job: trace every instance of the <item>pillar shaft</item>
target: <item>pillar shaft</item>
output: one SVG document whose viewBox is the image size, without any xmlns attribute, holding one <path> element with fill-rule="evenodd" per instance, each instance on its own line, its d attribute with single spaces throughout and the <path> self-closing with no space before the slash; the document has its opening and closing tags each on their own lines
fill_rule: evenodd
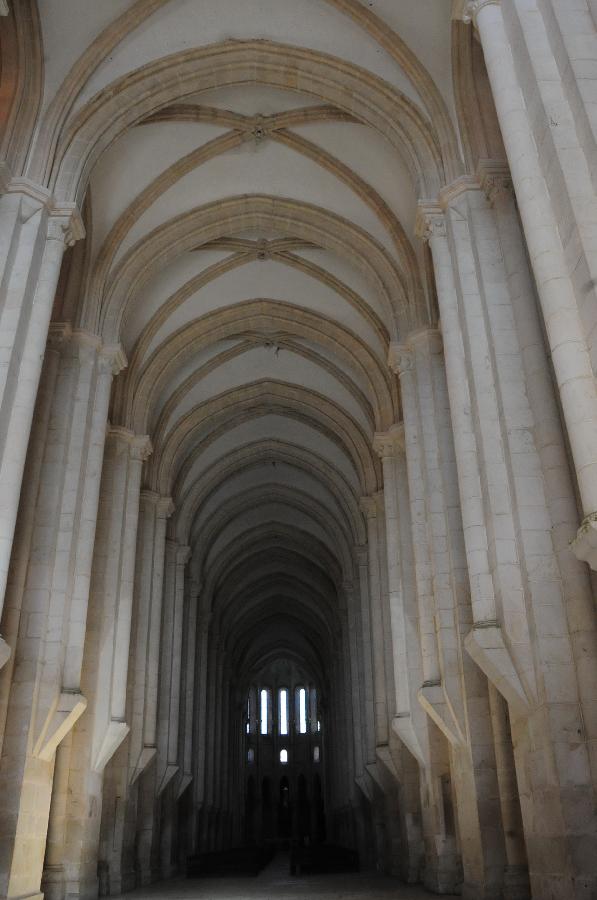
<svg viewBox="0 0 597 900">
<path fill-rule="evenodd" d="M 56 748 L 85 709 L 86 700 L 81 691 L 81 668 L 101 470 L 110 387 L 115 364 L 114 355 L 103 350 L 97 339 L 79 332 L 62 349 L 42 465 L 31 539 L 32 550 L 26 573 L 12 687 L 10 692 L 0 772 L 1 839 L 0 896 L 27 896 L 39 892 L 47 830 Z"/>
<path fill-rule="evenodd" d="M 597 511 L 597 389 L 586 339 L 547 182 L 540 161 L 525 95 L 520 86 L 517 67 L 499 3 L 484 1 L 472 5 L 482 43 L 486 65 L 510 167 L 540 299 L 544 321 L 574 461 L 584 516 L 590 516 Z M 597 565 L 597 556 L 591 564 Z"/>
<path fill-rule="evenodd" d="M 75 204 L 57 205 L 45 189 L 18 178 L 9 185 L 8 192 L 0 196 L 0 400 L 0 618 L 2 612 L 25 460 L 54 297 L 65 247 L 84 235 L 84 229 Z M 0 637 L 0 668 L 6 660 L 9 652 Z"/>
</svg>

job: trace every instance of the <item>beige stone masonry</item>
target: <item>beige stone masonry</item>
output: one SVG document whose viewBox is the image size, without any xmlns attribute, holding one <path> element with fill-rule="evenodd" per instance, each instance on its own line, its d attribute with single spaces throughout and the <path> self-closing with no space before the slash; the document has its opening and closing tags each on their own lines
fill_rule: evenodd
<svg viewBox="0 0 597 900">
<path fill-rule="evenodd" d="M 532 888 L 540 893 L 561 880 L 536 853 L 534 804 L 554 803 L 549 822 L 554 829 L 561 814 L 554 808 L 573 809 L 578 800 L 568 774 L 567 753 L 584 757 L 584 767 L 592 755 L 590 738 L 584 749 L 579 739 L 592 718 L 585 719 L 568 751 L 565 732 L 559 732 L 564 707 L 574 720 L 594 693 L 595 636 L 588 579 L 570 551 L 569 542 L 576 529 L 576 509 L 559 419 L 550 387 L 550 377 L 513 199 L 508 189 L 508 174 L 491 167 L 481 174 L 489 198 L 471 179 L 442 192 L 445 219 L 439 209 L 428 208 L 426 230 L 432 249 L 445 342 L 450 405 L 455 426 L 459 480 L 475 626 L 465 641 L 467 650 L 507 700 L 513 720 L 514 753 L 521 768 L 531 741 L 536 748 L 542 728 L 556 729 L 542 739 L 546 753 L 554 740 L 559 745 L 549 789 L 535 773 L 531 784 L 518 773 Z M 574 874 L 565 882 L 572 892 Z M 576 628 L 570 631 L 571 614 Z"/>
<path fill-rule="evenodd" d="M 597 387 L 584 328 L 559 227 L 558 214 L 548 188 L 548 173 L 544 167 L 539 146 L 532 125 L 533 106 L 519 80 L 520 49 L 512 45 L 499 0 L 477 0 L 467 4 L 467 16 L 473 17 L 480 34 L 488 73 L 499 119 L 538 290 L 555 373 L 572 451 L 586 525 L 580 531 L 575 548 L 578 557 L 594 566 L 597 562 L 594 548 L 597 544 L 593 515 L 597 510 Z M 537 17 L 533 15 L 535 31 L 534 43 L 544 43 Z M 580 160 L 571 161 L 572 168 L 579 175 Z M 548 88 L 553 94 L 559 90 L 557 81 Z"/>
<path fill-rule="evenodd" d="M 84 236 L 84 229 L 78 209 L 73 203 L 59 204 L 46 189 L 25 179 L 12 179 L 0 197 L 0 616 L 3 606 L 26 452 L 56 286 L 65 248 Z M 0 636 L 0 666 L 6 662 L 9 652 Z"/>
<path fill-rule="evenodd" d="M 49 421 L 31 541 L 31 552 L 25 582 L 12 688 L 9 701 L 0 771 L 2 804 L 2 895 L 18 896 L 39 891 L 51 795 L 54 751 L 86 708 L 86 699 L 81 692 L 81 666 L 91 567 L 110 386 L 115 364 L 115 353 L 105 350 L 96 337 L 78 331 L 62 348 L 53 403 Z M 15 758 L 21 761 L 17 772 L 7 764 Z"/>
</svg>

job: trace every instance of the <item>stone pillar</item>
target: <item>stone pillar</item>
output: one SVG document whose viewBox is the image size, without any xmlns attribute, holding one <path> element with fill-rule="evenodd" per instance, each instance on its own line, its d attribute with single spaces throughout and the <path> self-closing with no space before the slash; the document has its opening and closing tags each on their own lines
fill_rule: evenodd
<svg viewBox="0 0 597 900">
<path fill-rule="evenodd" d="M 35 519 L 36 506 L 49 423 L 60 360 L 61 348 L 65 340 L 69 340 L 71 336 L 70 326 L 51 327 L 37 399 L 27 458 L 12 554 L 3 615 L 0 621 L 0 629 L 10 647 L 16 646 Z M 1 753 L 15 658 L 13 653 L 0 673 L 0 749 Z"/>
<path fill-rule="evenodd" d="M 503 895 L 504 900 L 527 900 L 531 896 L 526 852 L 512 741 L 506 700 L 491 683 L 489 691 L 491 714 L 496 758 L 501 810 L 504 834 L 507 865 L 505 869 Z"/>
<path fill-rule="evenodd" d="M 155 704 L 148 703 L 149 693 L 158 689 L 148 660 L 152 647 L 159 643 L 166 522 L 173 509 L 171 499 L 143 489 L 140 494 L 133 590 L 133 609 L 126 697 L 126 718 L 130 726 L 129 734 L 108 764 L 104 776 L 104 795 L 101 826 L 100 861 L 106 872 L 106 879 L 111 895 L 133 889 L 140 879 L 137 856 L 137 827 L 140 778 L 153 763 L 153 792 L 155 792 Z"/>
<path fill-rule="evenodd" d="M 424 501 L 416 506 L 416 515 L 421 517 L 416 539 L 426 542 L 426 570 L 431 580 L 434 628 L 437 641 L 439 680 L 422 684 L 418 700 L 449 742 L 451 773 L 455 791 L 464 876 L 463 896 L 492 897 L 499 894 L 502 879 L 504 856 L 487 684 L 483 675 L 464 653 L 464 642 L 472 623 L 470 592 L 466 567 L 455 456 L 441 337 L 435 329 L 423 329 L 409 336 L 409 347 L 391 347 L 390 361 L 399 371 L 408 373 L 407 384 L 402 375 L 407 461 L 410 482 L 410 452 L 415 448 L 417 469 L 416 487 Z M 428 581 L 423 579 L 424 593 L 428 591 Z M 425 546 L 419 548 L 420 558 Z"/>
<path fill-rule="evenodd" d="M 578 860 L 562 853 L 568 839 L 577 846 L 594 840 L 593 826 L 574 810 L 594 792 L 591 766 L 594 732 L 591 713 L 596 693 L 596 647 L 594 615 L 587 570 L 570 554 L 569 542 L 575 535 L 574 493 L 567 468 L 566 454 L 514 203 L 501 179 L 494 172 L 485 182 L 493 207 L 477 184 L 464 180 L 441 193 L 445 213 L 426 209 L 445 340 L 450 402 L 459 449 L 457 459 L 472 596 L 474 626 L 465 641 L 466 649 L 508 701 L 533 891 L 542 896 L 563 882 L 572 898 L 580 877 L 594 885 L 593 856 Z M 532 758 L 533 777 L 527 775 Z"/>
<path fill-rule="evenodd" d="M 357 640 L 360 646 L 362 662 L 362 674 L 360 680 L 362 686 L 361 697 L 361 706 L 365 731 L 363 743 L 366 765 L 374 765 L 376 761 L 375 704 L 375 698 L 373 678 L 373 654 L 370 611 L 371 601 L 369 589 L 369 552 L 367 547 L 357 546 L 355 552 L 359 577 L 359 590 L 360 602 L 358 611 L 361 627 Z"/>
<path fill-rule="evenodd" d="M 66 799 L 61 796 L 61 785 L 54 784 L 52 806 L 65 807 L 65 820 L 61 859 L 64 892 L 70 897 L 96 897 L 98 888 L 97 872 L 104 768 L 128 733 L 129 727 L 126 722 L 126 690 L 129 655 L 137 524 L 142 464 L 149 454 L 151 446 L 148 437 L 137 437 L 123 428 L 110 428 L 107 435 L 102 476 L 81 685 L 87 701 L 86 714 L 75 724 L 68 756 L 61 754 L 57 757 L 56 772 L 64 765 L 67 771 L 58 780 L 65 783 Z M 56 847 L 60 842 L 50 828 L 49 838 Z M 53 891 L 57 889 L 56 871 L 52 875 Z"/>
<path fill-rule="evenodd" d="M 199 819 L 203 816 L 205 805 L 205 773 L 207 742 L 207 681 L 210 623 L 210 612 L 204 608 L 204 600 L 202 596 L 200 606 L 198 628 L 198 654 L 195 683 L 196 710 L 193 733 L 196 750 L 193 778 L 193 801 L 197 825 L 196 833 L 194 839 L 194 852 L 199 852 L 201 840 L 201 831 L 199 825 Z"/>
<path fill-rule="evenodd" d="M 532 126 L 532 117 L 519 79 L 515 56 L 507 33 L 499 0 L 471 0 L 466 5 L 469 17 L 474 17 L 482 43 L 486 65 L 509 163 L 539 295 L 552 360 L 573 457 L 584 517 L 575 547 L 576 555 L 597 570 L 597 388 L 586 338 L 559 228 L 559 223 L 551 201 L 547 179 L 542 167 Z"/>
<path fill-rule="evenodd" d="M 135 583 L 135 599 L 137 622 L 134 655 L 133 700 L 130 741 L 130 784 L 138 783 L 135 790 L 139 793 L 135 834 L 129 832 L 125 839 L 135 844 L 137 880 L 142 886 L 152 881 L 155 870 L 152 866 L 152 853 L 154 838 L 157 767 L 156 762 L 158 727 L 158 700 L 165 548 L 167 520 L 173 510 L 172 499 L 145 490 L 141 492 L 140 516 Z"/>
<path fill-rule="evenodd" d="M 388 709 L 386 693 L 386 677 L 385 670 L 382 595 L 378 541 L 377 517 L 378 505 L 376 497 L 362 497 L 361 507 L 367 519 L 369 592 L 371 633 L 371 645 L 373 660 L 375 727 L 375 745 L 386 745 L 388 741 Z"/>
<path fill-rule="evenodd" d="M 179 757 L 181 761 L 181 769 L 176 787 L 177 801 L 181 798 L 193 781 L 194 729 L 196 709 L 195 704 L 195 690 L 197 666 L 198 609 L 199 582 L 189 574 L 185 582 L 185 613 L 183 629 L 184 652 L 183 657 L 183 673 L 181 707 L 181 724 L 179 730 Z M 189 835 L 187 848 L 189 856 L 193 851 Z"/>
<path fill-rule="evenodd" d="M 31 553 L 26 575 L 12 687 L 10 692 L 0 772 L 0 897 L 20 897 L 39 894 L 48 821 L 56 748 L 84 711 L 87 701 L 81 691 L 81 674 L 92 559 L 109 396 L 113 374 L 122 366 L 122 351 L 107 351 L 96 337 L 77 331 L 62 350 L 42 466 L 31 540 Z"/>
<path fill-rule="evenodd" d="M 74 204 L 57 204 L 46 189 L 24 179 L 13 179 L 0 197 L 0 516 L 0 619 L 2 613 L 23 473 L 51 313 L 64 250 L 85 235 L 80 214 Z M 5 663 L 10 651 L 0 636 L 0 667 Z"/>
<path fill-rule="evenodd" d="M 172 846 L 176 797 L 172 789 L 165 795 L 166 788 L 179 771 L 179 725 L 181 701 L 182 657 L 184 604 L 185 567 L 190 555 L 190 547 L 181 546 L 172 541 L 166 541 L 166 570 L 164 584 L 160 670 L 157 769 L 157 797 L 162 796 L 161 877 L 169 877 L 173 871 Z"/>
</svg>

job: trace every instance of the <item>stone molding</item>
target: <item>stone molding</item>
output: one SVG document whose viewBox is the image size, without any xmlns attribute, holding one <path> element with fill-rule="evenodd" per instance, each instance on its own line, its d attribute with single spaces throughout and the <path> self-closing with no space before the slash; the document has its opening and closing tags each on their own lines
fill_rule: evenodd
<svg viewBox="0 0 597 900">
<path fill-rule="evenodd" d="M 9 12 L 8 0 L 0 0 L 0 16 L 5 16 L 9 15 L 10 10 Z"/>
<path fill-rule="evenodd" d="M 44 762 L 50 762 L 59 744 L 74 726 L 87 707 L 87 699 L 78 691 L 63 691 L 57 695 L 50 709 L 33 748 L 33 755 Z"/>
<path fill-rule="evenodd" d="M 487 621 L 485 622 L 476 622 L 464 641 L 465 649 L 474 661 L 506 699 L 512 711 L 521 716 L 529 715 L 533 704 L 533 699 L 529 694 L 519 676 L 511 653 L 505 641 L 502 629 L 497 621 Z"/>
<path fill-rule="evenodd" d="M 441 208 L 445 210 L 462 195 L 471 190 L 476 191 L 480 190 L 480 185 L 478 180 L 475 176 L 469 175 L 463 175 L 441 188 L 438 199 Z"/>
<path fill-rule="evenodd" d="M 431 326 L 427 326 L 412 332 L 408 335 L 408 343 L 411 345 L 422 344 L 426 345 L 431 353 L 443 353 L 443 339 L 440 331 L 437 327 Z"/>
<path fill-rule="evenodd" d="M 413 369 L 414 359 L 412 349 L 408 344 L 392 342 L 391 341 L 388 354 L 388 365 L 392 371 L 400 377 Z"/>
<path fill-rule="evenodd" d="M 100 355 L 110 368 L 113 376 L 117 376 L 127 365 L 127 359 L 121 343 L 110 345 L 103 345 L 100 351 Z"/>
<path fill-rule="evenodd" d="M 116 426 L 109 424 L 106 437 L 115 439 L 128 444 L 131 458 L 143 461 L 149 458 L 153 450 L 152 443 L 148 435 L 137 435 L 130 430 L 122 426 Z"/>
<path fill-rule="evenodd" d="M 578 530 L 577 535 L 571 542 L 571 547 L 572 551 L 578 560 L 586 562 L 590 566 L 593 571 L 597 571 L 597 511 L 585 517 Z"/>
<path fill-rule="evenodd" d="M 5 168 L 3 177 L 0 173 L 0 187 L 6 193 L 15 193 L 23 197 L 26 201 L 21 213 L 23 221 L 27 221 L 31 216 L 43 209 L 47 211 L 49 216 L 48 227 L 48 239 L 62 241 L 67 247 L 71 247 L 79 240 L 85 237 L 85 229 L 80 210 L 75 202 L 58 202 L 47 188 L 23 177 L 13 178 L 7 181 L 7 172 Z"/>
<path fill-rule="evenodd" d="M 176 561 L 177 565 L 181 566 L 185 566 L 191 558 L 192 554 L 192 548 L 187 545 L 178 545 L 176 551 Z"/>
<path fill-rule="evenodd" d="M 51 322 L 48 331 L 47 345 L 53 349 L 58 350 L 66 343 L 72 339 L 73 333 L 72 327 L 70 322 Z"/>
<path fill-rule="evenodd" d="M 364 496 L 359 499 L 359 506 L 367 519 L 372 519 L 377 517 L 378 507 L 378 502 L 375 496 Z"/>
<path fill-rule="evenodd" d="M 512 179 L 508 164 L 505 161 L 485 159 L 478 162 L 477 173 L 479 182 L 490 204 L 493 206 L 498 199 L 506 196 L 510 198 L 514 196 L 514 191 Z"/>
<path fill-rule="evenodd" d="M 379 432 L 374 435 L 373 448 L 380 458 L 393 458 L 405 452 L 405 436 L 403 423 L 394 424 L 387 432 Z M 374 498 L 361 498 L 364 499 L 370 499 L 375 503 Z"/>
<path fill-rule="evenodd" d="M 417 210 L 415 228 L 416 235 L 425 242 L 429 242 L 433 237 L 446 237 L 446 226 L 444 212 L 440 204 L 433 201 L 420 200 L 417 205 Z"/>
<path fill-rule="evenodd" d="M 476 21 L 479 14 L 484 7 L 491 5 L 500 5 L 501 0 L 456 0 L 453 12 L 453 18 L 462 20 L 466 24 L 472 23 L 476 26 Z"/>
</svg>

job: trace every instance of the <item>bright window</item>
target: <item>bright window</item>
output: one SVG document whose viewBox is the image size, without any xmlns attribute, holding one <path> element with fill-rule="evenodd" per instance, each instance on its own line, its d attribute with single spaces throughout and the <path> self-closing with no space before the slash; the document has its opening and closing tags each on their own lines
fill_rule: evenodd
<svg viewBox="0 0 597 900">
<path fill-rule="evenodd" d="M 279 731 L 280 735 L 288 735 L 288 691 L 282 688 L 279 692 Z"/>
<path fill-rule="evenodd" d="M 288 752 L 285 748 L 280 751 L 280 763 L 283 764 L 287 764 L 288 762 Z"/>
<path fill-rule="evenodd" d="M 305 688 L 300 688 L 299 693 L 299 732 L 304 735 L 307 731 L 307 697 Z"/>
<path fill-rule="evenodd" d="M 254 761 L 255 756 L 255 752 L 253 748 L 249 748 L 248 751 L 247 757 L 249 765 L 250 763 L 251 765 Z"/>
<path fill-rule="evenodd" d="M 251 710 L 250 695 L 247 700 L 247 712 L 246 729 L 246 733 L 249 734 L 250 732 L 250 728 Z"/>
<path fill-rule="evenodd" d="M 260 693 L 260 731 L 262 735 L 268 735 L 269 701 L 269 693 L 266 689 L 262 689 Z"/>
<path fill-rule="evenodd" d="M 320 759 L 320 750 L 319 746 L 315 746 L 313 749 L 313 759 L 314 763 L 319 763 Z"/>
</svg>

